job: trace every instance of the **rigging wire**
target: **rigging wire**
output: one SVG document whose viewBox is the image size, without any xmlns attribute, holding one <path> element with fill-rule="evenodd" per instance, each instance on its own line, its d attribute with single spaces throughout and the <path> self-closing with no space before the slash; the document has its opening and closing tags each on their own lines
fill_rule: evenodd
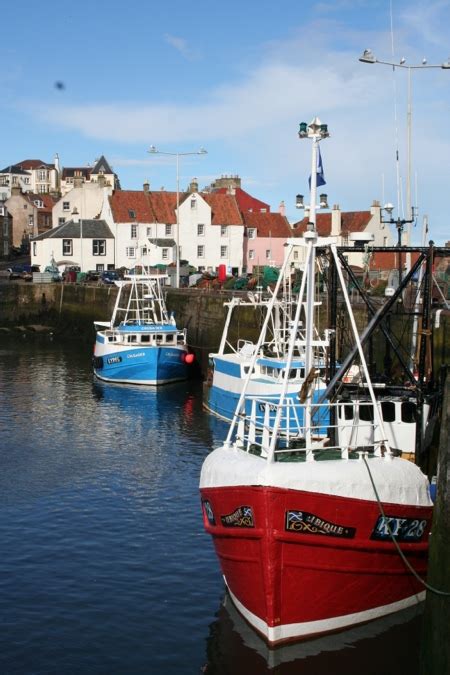
<svg viewBox="0 0 450 675">
<path fill-rule="evenodd" d="M 403 211 L 403 207 L 401 191 L 401 183 L 399 157 L 399 140 L 397 95 L 396 72 L 395 64 L 392 66 L 393 80 L 394 117 L 394 125 L 395 147 L 396 149 L 395 156 L 397 191 L 397 207 L 399 215 Z M 391 48 L 392 62 L 395 58 L 394 35 L 392 1 L 390 0 L 390 24 Z"/>
<path fill-rule="evenodd" d="M 436 588 L 432 586 L 419 576 L 407 559 L 400 547 L 394 535 L 390 526 L 389 521 L 385 514 L 372 474 L 366 458 L 363 456 L 362 458 L 366 466 L 380 512 L 383 518 L 391 539 L 405 565 L 416 579 L 418 581 L 429 591 L 438 595 L 446 597 L 450 597 L 450 592 L 444 591 Z"/>
</svg>

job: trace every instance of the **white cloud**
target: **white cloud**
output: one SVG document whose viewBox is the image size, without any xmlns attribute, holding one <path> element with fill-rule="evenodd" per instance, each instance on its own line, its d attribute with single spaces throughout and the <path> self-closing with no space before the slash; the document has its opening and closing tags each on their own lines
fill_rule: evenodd
<svg viewBox="0 0 450 675">
<path fill-rule="evenodd" d="M 195 50 L 190 47 L 185 39 L 166 33 L 164 35 L 164 39 L 168 44 L 176 49 L 182 56 L 188 60 L 196 60 L 199 56 L 199 51 Z"/>
</svg>

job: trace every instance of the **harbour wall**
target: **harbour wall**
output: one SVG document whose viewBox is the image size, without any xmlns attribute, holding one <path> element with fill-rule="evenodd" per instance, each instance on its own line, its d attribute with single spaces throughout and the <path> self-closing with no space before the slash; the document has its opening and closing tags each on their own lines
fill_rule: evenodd
<svg viewBox="0 0 450 675">
<path fill-rule="evenodd" d="M 38 284 L 18 281 L 0 283 L 0 331 L 51 332 L 66 339 L 74 339 L 93 344 L 95 338 L 94 321 L 108 321 L 111 315 L 117 295 L 117 288 L 113 286 L 63 283 Z M 166 298 L 168 310 L 174 312 L 178 327 L 186 327 L 189 346 L 195 354 L 199 371 L 205 376 L 208 363 L 208 354 L 218 350 L 227 312 L 224 303 L 239 292 L 193 289 L 169 289 Z M 234 345 L 241 339 L 256 340 L 264 318 L 262 313 L 248 306 L 235 308 L 229 332 L 229 340 Z M 439 369 L 440 365 L 450 362 L 450 312 L 444 310 L 438 315 L 439 325 L 435 330 L 435 368 Z M 367 325 L 367 312 L 364 306 L 355 305 L 354 310 L 359 331 Z M 326 302 L 321 308 L 324 314 L 322 325 L 326 325 Z"/>
</svg>

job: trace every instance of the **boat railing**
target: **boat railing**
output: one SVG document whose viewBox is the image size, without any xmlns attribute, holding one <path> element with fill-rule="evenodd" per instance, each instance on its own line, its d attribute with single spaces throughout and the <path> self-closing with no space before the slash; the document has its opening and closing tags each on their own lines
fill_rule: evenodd
<svg viewBox="0 0 450 675">
<path fill-rule="evenodd" d="M 254 398 L 251 402 L 250 411 L 239 414 L 233 445 L 250 453 L 272 461 L 312 461 L 322 459 L 357 459 L 364 453 L 371 455 L 380 456 L 390 452 L 387 441 L 383 436 L 383 429 L 373 419 L 363 420 L 357 415 L 342 422 L 348 402 L 322 403 L 301 403 L 287 397 L 283 403 Z M 372 403 L 363 403 L 364 408 Z"/>
</svg>

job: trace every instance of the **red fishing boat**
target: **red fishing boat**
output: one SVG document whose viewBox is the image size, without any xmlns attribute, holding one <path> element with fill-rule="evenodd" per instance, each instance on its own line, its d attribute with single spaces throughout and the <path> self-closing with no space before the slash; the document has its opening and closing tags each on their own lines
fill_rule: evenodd
<svg viewBox="0 0 450 675">
<path fill-rule="evenodd" d="M 201 470 L 200 487 L 205 529 L 211 534 L 226 584 L 235 605 L 248 622 L 272 645 L 341 630 L 412 606 L 424 599 L 424 587 L 420 579 L 426 575 L 427 553 L 432 511 L 428 479 L 416 465 L 393 454 L 381 415 L 381 406 L 375 396 L 334 242 L 318 238 L 315 227 L 316 177 L 319 141 L 329 133 L 316 117 L 304 133 L 313 139 L 310 224 L 303 238 L 290 241 L 281 274 L 288 274 L 292 252 L 301 245 L 305 254 L 305 268 L 288 351 L 285 382 L 278 402 L 253 401 L 249 410 L 244 386 L 225 443 L 208 455 Z M 350 417 L 352 402 L 314 396 L 317 335 L 314 324 L 316 257 L 319 248 L 335 260 L 369 399 L 372 414 L 350 434 L 340 434 L 339 424 Z M 298 345 L 298 322 L 304 322 L 305 371 L 307 375 L 296 402 L 288 397 L 289 363 Z M 256 422 L 263 409 L 267 423 Z M 372 426 L 370 435 L 364 425 Z"/>
</svg>

